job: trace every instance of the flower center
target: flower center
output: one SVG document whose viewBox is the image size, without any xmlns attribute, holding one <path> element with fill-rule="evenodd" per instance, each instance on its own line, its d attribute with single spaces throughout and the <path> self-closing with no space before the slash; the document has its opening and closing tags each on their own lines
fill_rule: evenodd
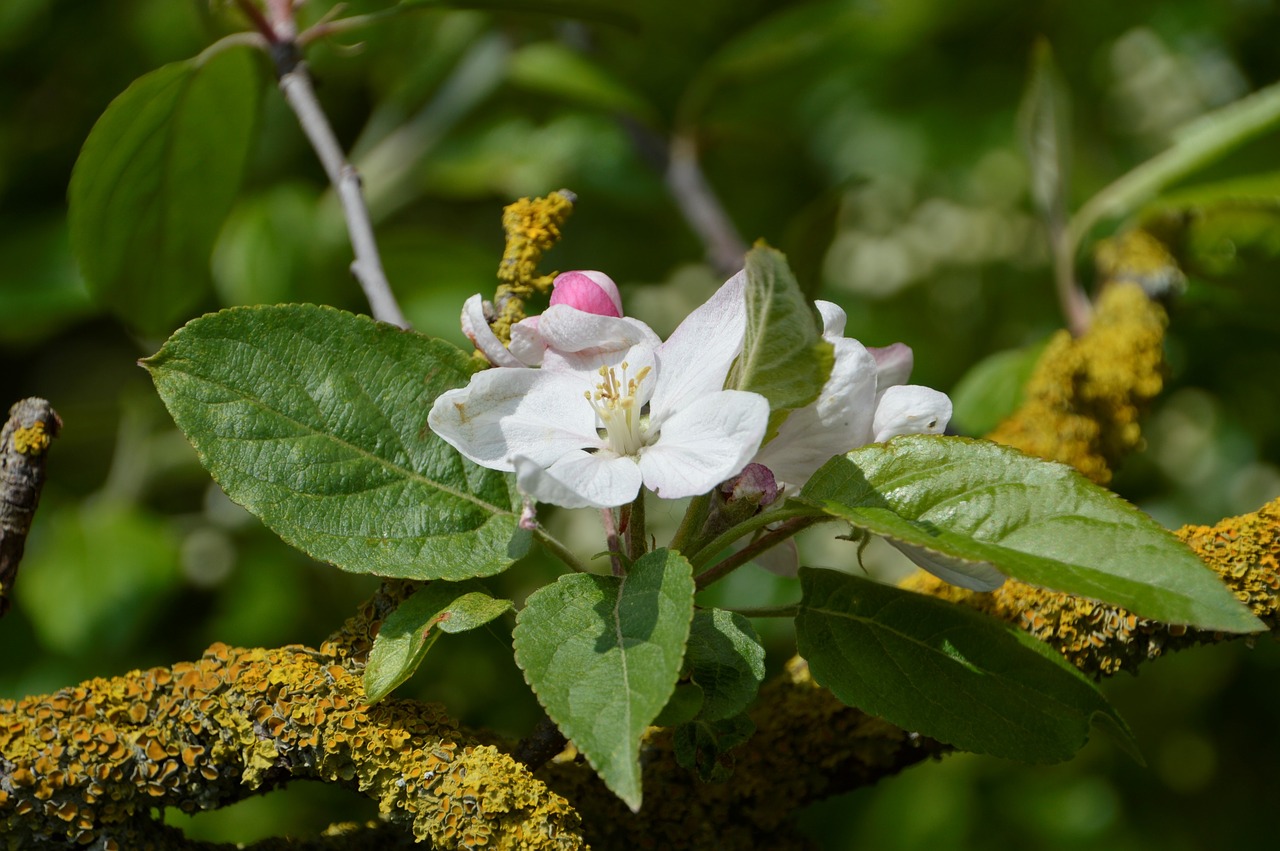
<svg viewBox="0 0 1280 851">
<path fill-rule="evenodd" d="M 624 361 L 618 368 L 601 366 L 599 372 L 602 379 L 594 393 L 586 391 L 584 395 L 603 424 L 605 436 L 611 449 L 620 455 L 633 456 L 644 446 L 643 419 L 637 397 L 640 385 L 651 372 L 651 367 L 642 368 L 632 379 L 627 377 L 628 364 Z"/>
</svg>

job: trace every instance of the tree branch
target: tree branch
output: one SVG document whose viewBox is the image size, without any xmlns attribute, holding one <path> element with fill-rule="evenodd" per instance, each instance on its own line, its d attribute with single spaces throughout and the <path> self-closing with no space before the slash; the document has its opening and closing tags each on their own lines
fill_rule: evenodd
<svg viewBox="0 0 1280 851">
<path fill-rule="evenodd" d="M 286 100 L 295 113 L 304 132 L 310 141 L 340 199 L 355 257 L 350 269 L 364 291 L 374 318 L 404 328 L 410 327 L 392 292 L 383 269 L 367 207 L 364 200 L 358 173 L 346 160 L 329 123 L 318 102 L 305 63 L 298 61 L 279 76 L 279 86 Z"/>
</svg>

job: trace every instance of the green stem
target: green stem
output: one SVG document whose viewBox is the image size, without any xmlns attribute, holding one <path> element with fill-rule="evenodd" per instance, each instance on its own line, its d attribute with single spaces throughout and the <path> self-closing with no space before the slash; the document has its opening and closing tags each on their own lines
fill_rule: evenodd
<svg viewBox="0 0 1280 851">
<path fill-rule="evenodd" d="M 1094 225 L 1104 218 L 1128 213 L 1155 195 L 1167 185 L 1217 160 L 1227 152 L 1274 126 L 1280 119 L 1280 83 L 1276 83 L 1199 118 L 1180 134 L 1172 146 L 1131 170 L 1094 195 L 1072 218 L 1068 225 L 1067 245 L 1072 257 Z"/>
<path fill-rule="evenodd" d="M 617 520 L 612 509 L 604 507 L 601 511 L 602 522 L 606 536 L 607 550 L 609 554 L 613 576 L 618 577 L 625 575 L 621 557 L 621 545 L 618 530 Z"/>
<path fill-rule="evenodd" d="M 626 532 L 628 559 L 633 562 L 643 556 L 647 550 L 646 519 L 644 493 L 643 488 L 630 506 L 629 515 Z"/>
<path fill-rule="evenodd" d="M 798 615 L 799 603 L 770 606 L 736 608 L 718 607 L 749 618 L 793 618 Z"/>
<path fill-rule="evenodd" d="M 755 540 L 741 550 L 727 557 L 696 576 L 696 589 L 700 591 L 752 560 L 758 554 L 778 544 L 814 524 L 830 518 L 805 514 L 783 522 L 779 527 Z M 706 551 L 712 551 L 709 546 Z"/>
<path fill-rule="evenodd" d="M 556 556 L 574 571 L 580 573 L 589 572 L 576 556 L 561 542 L 540 525 L 534 527 L 534 535 L 545 548 Z"/>
<path fill-rule="evenodd" d="M 724 549 L 735 541 L 764 527 L 776 523 L 786 523 L 799 518 L 807 518 L 811 520 L 804 527 L 820 521 L 836 519 L 807 508 L 783 509 L 758 514 L 739 524 L 730 528 L 699 548 L 692 556 L 686 553 L 696 571 L 711 561 Z"/>
<path fill-rule="evenodd" d="M 670 548 L 689 556 L 687 549 L 694 537 L 702 528 L 710 509 L 711 501 L 711 494 L 705 494 L 693 498 L 690 502 L 685 514 L 677 530 L 669 543 Z"/>
</svg>

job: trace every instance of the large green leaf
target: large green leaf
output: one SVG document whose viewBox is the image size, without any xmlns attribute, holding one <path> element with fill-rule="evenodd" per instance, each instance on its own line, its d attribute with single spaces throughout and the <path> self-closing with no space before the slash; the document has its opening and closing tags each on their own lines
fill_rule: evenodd
<svg viewBox="0 0 1280 851">
<path fill-rule="evenodd" d="M 1163 622 L 1231 632 L 1253 632 L 1265 628 L 1188 548 L 1139 510 L 1064 465 L 1036 459 L 995 443 L 959 438 L 916 435 L 870 445 L 831 460 L 802 489 L 801 499 L 868 531 L 964 561 L 990 563 L 1008 575 L 1036 585 L 1101 600 Z"/>
<path fill-rule="evenodd" d="M 703 700 L 697 716 L 700 720 L 713 721 L 728 718 L 742 712 L 755 698 L 765 674 L 764 659 L 765 653 L 749 620 L 741 615 L 718 609 L 696 611 L 694 616 L 684 662 L 692 682 L 702 689 Z"/>
<path fill-rule="evenodd" d="M 690 563 L 675 551 L 658 550 L 637 560 L 624 577 L 570 574 L 532 594 L 518 616 L 514 636 L 515 658 L 548 714 L 587 759 L 608 787 L 634 810 L 639 810 L 642 796 L 639 751 L 641 735 L 667 703 L 677 684 L 692 619 L 694 586 Z"/>
<path fill-rule="evenodd" d="M 803 598 L 796 621 L 798 647 L 816 681 L 830 689 L 841 701 L 900 726 L 969 751 L 1032 762 L 1057 761 L 1069 758 L 1086 741 L 1092 719 L 1106 719 L 1124 747 L 1133 749 L 1127 728 L 1093 683 L 1047 646 L 1017 629 L 960 606 L 835 571 L 804 568 L 800 573 Z"/>
<path fill-rule="evenodd" d="M 209 261 L 212 245 L 237 193 L 253 141 L 262 79 L 253 54 L 246 48 L 220 51 L 206 58 L 168 64 L 140 78 L 111 103 L 91 131 L 73 171 L 68 194 L 72 246 L 92 294 L 132 324 L 148 333 L 165 333 L 206 294 L 210 282 Z"/>
<path fill-rule="evenodd" d="M 806 405 L 815 400 L 829 377 L 834 363 L 834 347 L 821 336 L 822 328 L 818 312 L 804 295 L 780 252 L 764 246 L 757 246 L 747 253 L 745 264 L 746 285 L 744 290 L 747 318 L 743 347 L 726 386 L 732 389 L 756 392 L 768 399 L 771 411 L 770 432 L 774 432 L 789 411 Z"/>
<path fill-rule="evenodd" d="M 516 529 L 518 500 L 503 474 L 473 466 L 428 430 L 426 419 L 431 403 L 443 391 L 467 383 L 474 361 L 446 343 L 333 309 L 307 305 L 231 309 L 197 319 L 175 333 L 156 355 L 144 361 L 170 413 L 196 449 L 202 462 L 231 498 L 253 512 L 289 544 L 345 570 L 404 578 L 457 580 L 498 573 L 526 551 L 529 537 Z"/>
<path fill-rule="evenodd" d="M 363 678 L 367 701 L 371 704 L 380 700 L 411 676 L 441 633 L 456 633 L 482 626 L 512 608 L 512 601 L 491 597 L 479 583 L 469 581 L 461 583 L 433 582 L 419 589 L 402 603 L 383 621 L 370 651 Z"/>
</svg>

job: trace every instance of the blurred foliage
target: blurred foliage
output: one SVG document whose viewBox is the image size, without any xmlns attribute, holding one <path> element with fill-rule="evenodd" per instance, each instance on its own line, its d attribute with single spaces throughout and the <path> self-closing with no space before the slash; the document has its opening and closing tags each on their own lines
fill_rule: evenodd
<svg viewBox="0 0 1280 851">
<path fill-rule="evenodd" d="M 518 196 L 569 187 L 581 200 L 550 265 L 605 270 L 621 283 L 630 308 L 665 333 L 719 281 L 656 169 L 674 130 L 696 138 L 706 176 L 745 239 L 763 238 L 786 252 L 804 287 L 847 308 L 850 334 L 873 346 L 904 340 L 916 350 L 915 380 L 950 391 L 985 356 L 1035 345 L 1060 325 L 1046 244 L 1017 135 L 1017 111 L 1037 38 L 1051 43 L 1071 107 L 1069 209 L 1171 142 L 1179 125 L 1280 78 L 1275 0 L 1012 3 L 993 0 L 735 0 L 607 4 L 640 20 L 636 29 L 522 13 L 516 0 L 504 11 L 422 11 L 313 45 L 308 51 L 321 99 L 365 178 L 389 277 L 416 328 L 461 343 L 456 316 L 465 295 L 492 291 L 502 244 L 500 208 Z M 65 199 L 73 162 L 97 117 L 137 76 L 190 56 L 242 24 L 227 4 L 205 0 L 10 0 L 0 5 L 0 377 L 5 403 L 30 394 L 50 398 L 67 424 L 50 460 L 50 477 L 4 637 L 0 697 L 50 690 L 89 677 L 195 657 L 212 640 L 257 645 L 320 641 L 375 584 L 316 564 L 285 546 L 222 495 L 169 421 L 137 360 L 160 346 L 92 303 L 70 254 Z M 1272 770 L 1280 755 L 1268 729 L 1280 652 L 1267 640 L 1252 654 L 1240 643 L 1163 660 L 1140 678 L 1107 685 L 1152 765 L 1144 771 L 1100 741 L 1071 763 L 1046 769 L 959 756 L 813 808 L 805 822 L 824 847 L 936 848 L 1267 847 Z M 1170 388 L 1149 419 L 1147 451 L 1131 459 L 1113 486 L 1169 526 L 1250 510 L 1280 491 L 1280 401 L 1270 369 L 1280 347 L 1280 192 L 1273 132 L 1183 182 L 1140 216 L 1171 243 L 1190 281 L 1172 308 Z M 212 281 L 185 319 L 231 304 L 314 301 L 363 310 L 338 207 L 282 98 L 266 91 L 247 178 L 212 253 Z M 538 708 L 511 659 L 510 616 L 441 642 L 403 693 L 444 702 L 461 721 L 517 736 L 530 729 Z M 245 840 L 279 831 L 312 832 L 335 818 L 370 816 L 357 796 L 303 786 L 184 822 L 195 835 Z M 794 600 L 795 585 L 749 567 L 705 597 L 763 605 Z M 519 600 L 552 577 L 552 567 L 535 558 L 487 584 Z M 565 514 L 549 519 L 584 553 L 599 550 L 595 521 Z M 792 637 L 770 620 L 758 624 L 773 670 L 793 651 Z M 801 545 L 810 564 L 852 564 L 852 544 Z M 1008 401 L 1007 386 L 971 403 L 971 423 Z M 356 0 L 349 14 L 384 9 L 391 0 Z M 866 554 L 871 570 L 893 570 L 875 547 Z M 303 14 L 317 20 L 332 3 L 313 0 Z"/>
</svg>

